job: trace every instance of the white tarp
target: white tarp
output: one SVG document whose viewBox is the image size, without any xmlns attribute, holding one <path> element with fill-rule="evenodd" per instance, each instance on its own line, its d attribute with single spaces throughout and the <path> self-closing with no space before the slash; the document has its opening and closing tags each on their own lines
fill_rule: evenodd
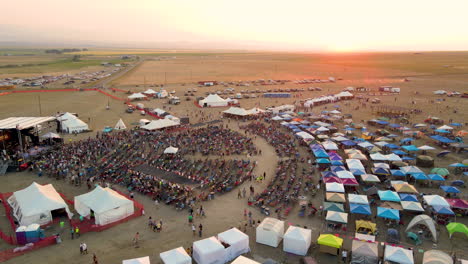
<svg viewBox="0 0 468 264">
<path fill-rule="evenodd" d="M 284 235 L 283 248 L 284 252 L 292 253 L 298 255 L 304 256 L 306 255 L 311 244 L 312 234 L 311 230 L 293 226 L 290 226 Z"/>
<path fill-rule="evenodd" d="M 147 256 L 145 257 L 138 258 L 132 259 L 124 260 L 123 259 L 122 264 L 150 264 L 150 261 L 149 256 Z M 175 262 L 174 264 L 176 264 Z"/>
<path fill-rule="evenodd" d="M 414 264 L 413 253 L 413 251 L 405 248 L 402 248 L 394 246 L 387 245 L 385 248 L 384 259 L 386 261 L 392 261 L 401 264 Z"/>
<path fill-rule="evenodd" d="M 73 114 L 67 112 L 61 116 L 56 119 L 60 121 L 61 129 L 63 131 L 69 133 L 78 133 L 89 129 L 88 125 Z"/>
<path fill-rule="evenodd" d="M 243 256 L 240 256 L 234 260 L 231 264 L 260 264 L 260 263 L 250 259 Z"/>
<path fill-rule="evenodd" d="M 225 249 L 226 253 L 226 258 L 228 262 L 239 256 L 250 251 L 249 242 L 249 236 L 242 232 L 236 228 L 233 228 L 219 234 L 218 235 L 218 241 L 231 245 Z"/>
<path fill-rule="evenodd" d="M 74 201 L 75 209 L 80 215 L 87 217 L 91 215 L 91 210 L 94 211 L 95 223 L 98 225 L 104 225 L 121 220 L 133 214 L 134 212 L 134 206 L 132 201 L 109 188 L 103 188 L 98 186 L 92 191 L 75 197 Z"/>
<path fill-rule="evenodd" d="M 67 205 L 60 195 L 51 184 L 45 185 L 40 185 L 34 182 L 32 184 L 24 189 L 14 192 L 12 196 L 8 200 L 8 202 L 13 209 L 13 213 L 15 217 L 21 225 L 29 225 L 34 223 L 42 225 L 46 224 L 52 221 L 52 211 L 56 210 L 63 209 L 67 212 L 69 219 L 73 215 L 70 211 Z"/>
<path fill-rule="evenodd" d="M 228 102 L 224 99 L 219 96 L 220 95 L 214 94 L 210 94 L 205 98 L 199 101 L 199 105 L 203 107 L 207 106 L 208 107 L 228 106 Z"/>
<path fill-rule="evenodd" d="M 162 260 L 164 264 L 191 264 L 192 260 L 183 247 L 179 247 L 171 250 L 160 253 L 160 257 Z"/>
<path fill-rule="evenodd" d="M 193 243 L 193 259 L 199 264 L 223 264 L 227 262 L 226 260 L 225 249 L 223 245 L 214 237 L 210 237 L 202 240 L 197 241 Z"/>
<path fill-rule="evenodd" d="M 157 120 L 153 120 L 148 124 L 140 127 L 143 129 L 150 130 L 155 130 L 170 127 L 179 125 L 180 124 L 176 122 L 168 119 L 161 119 Z"/>
<path fill-rule="evenodd" d="M 283 238 L 284 232 L 284 222 L 274 218 L 266 217 L 256 229 L 256 242 L 262 244 L 274 247 L 278 247 L 279 244 Z"/>
<path fill-rule="evenodd" d="M 122 130 L 127 128 L 122 119 L 119 119 L 119 120 L 116 124 L 114 128 L 116 130 Z"/>
</svg>

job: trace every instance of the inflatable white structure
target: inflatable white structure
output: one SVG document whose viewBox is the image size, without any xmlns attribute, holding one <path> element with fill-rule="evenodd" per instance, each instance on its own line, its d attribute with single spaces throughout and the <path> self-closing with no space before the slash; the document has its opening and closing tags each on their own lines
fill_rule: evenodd
<svg viewBox="0 0 468 264">
<path fill-rule="evenodd" d="M 278 247 L 279 244 L 283 238 L 284 232 L 284 222 L 274 218 L 265 218 L 261 223 L 256 229 L 256 242 L 262 244 L 274 247 Z"/>
<path fill-rule="evenodd" d="M 283 249 L 285 252 L 292 253 L 298 255 L 304 256 L 306 255 L 311 244 L 312 238 L 312 234 L 311 230 L 293 226 L 290 226 L 284 235 L 283 239 Z"/>
<path fill-rule="evenodd" d="M 64 200 L 51 184 L 45 185 L 40 185 L 34 182 L 31 185 L 24 189 L 14 192 L 12 196 L 8 200 L 8 202 L 13 209 L 14 216 L 22 226 L 27 226 L 34 223 L 42 225 L 49 223 L 53 220 L 53 213 L 55 212 L 59 213 L 65 211 L 70 219 L 73 216 Z"/>
<path fill-rule="evenodd" d="M 165 264 L 191 264 L 192 260 L 183 247 L 179 247 L 165 252 L 160 253 L 160 257 Z"/>
<path fill-rule="evenodd" d="M 104 188 L 97 186 L 94 190 L 85 194 L 75 197 L 75 209 L 81 216 L 88 217 L 91 213 L 91 209 L 94 213 L 95 221 L 96 225 L 104 225 L 121 220 L 133 214 L 134 212 L 134 205 L 132 201 L 109 188 Z"/>
<path fill-rule="evenodd" d="M 199 264 L 223 264 L 227 262 L 226 259 L 225 249 L 223 245 L 214 237 L 210 237 L 202 240 L 197 241 L 193 243 L 193 259 Z"/>
<path fill-rule="evenodd" d="M 226 253 L 226 258 L 228 261 L 232 260 L 242 254 L 246 253 L 250 251 L 249 242 L 249 236 L 242 232 L 236 228 L 233 228 L 219 234 L 218 235 L 218 240 L 230 246 L 225 249 Z"/>
</svg>

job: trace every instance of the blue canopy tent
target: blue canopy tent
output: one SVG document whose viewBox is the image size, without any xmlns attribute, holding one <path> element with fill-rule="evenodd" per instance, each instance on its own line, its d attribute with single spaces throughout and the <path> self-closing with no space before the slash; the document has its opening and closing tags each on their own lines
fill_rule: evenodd
<svg viewBox="0 0 468 264">
<path fill-rule="evenodd" d="M 438 141 L 442 143 L 454 143 L 457 141 L 453 140 L 449 139 L 449 138 L 438 135 L 432 135 L 434 136 L 429 136 L 433 139 Z"/>
<path fill-rule="evenodd" d="M 350 206 L 350 212 L 356 214 L 371 215 L 371 210 L 369 205 L 363 204 L 357 204 L 351 203 Z"/>
<path fill-rule="evenodd" d="M 392 176 L 399 177 L 405 177 L 406 175 L 403 171 L 399 170 L 391 170 L 391 172 Z"/>
<path fill-rule="evenodd" d="M 438 174 L 430 174 L 426 175 L 428 176 L 430 180 L 437 181 L 445 181 L 445 178 L 442 176 Z"/>
<path fill-rule="evenodd" d="M 390 190 L 382 191 L 379 190 L 378 193 L 378 197 L 379 195 L 380 200 L 385 201 L 400 202 L 401 200 L 397 192 L 391 191 Z"/>
<path fill-rule="evenodd" d="M 343 204 L 328 202 L 324 202 L 324 211 L 331 211 L 340 212 L 344 212 L 344 208 Z"/>
<path fill-rule="evenodd" d="M 346 146 L 353 146 L 357 145 L 356 143 L 350 140 L 346 140 L 346 141 L 339 142 L 342 144 Z"/>
<path fill-rule="evenodd" d="M 389 122 L 381 120 L 376 120 L 375 123 L 382 125 L 388 125 L 389 123 Z"/>
<path fill-rule="evenodd" d="M 401 201 L 407 201 L 418 202 L 417 196 L 412 194 L 401 193 L 399 194 Z"/>
<path fill-rule="evenodd" d="M 415 173 L 410 175 L 412 176 L 412 177 L 417 180 L 428 180 L 428 177 L 423 173 Z"/>
<path fill-rule="evenodd" d="M 324 151 L 315 151 L 313 152 L 315 157 L 318 158 L 327 158 L 330 156 Z"/>
<path fill-rule="evenodd" d="M 385 147 L 391 149 L 399 149 L 400 147 L 400 146 L 393 144 L 386 144 Z"/>
<path fill-rule="evenodd" d="M 350 169 L 350 171 L 353 175 L 357 176 L 362 175 L 367 173 L 363 170 L 361 169 L 360 169 Z"/>
<path fill-rule="evenodd" d="M 344 130 L 348 131 L 352 131 L 356 129 L 355 128 L 349 127 L 345 128 Z"/>
<path fill-rule="evenodd" d="M 441 188 L 444 192 L 449 193 L 460 193 L 460 190 L 457 188 L 453 186 L 448 186 L 442 185 L 444 186 L 440 186 L 440 190 Z"/>
<path fill-rule="evenodd" d="M 382 176 L 390 175 L 390 174 L 389 170 L 388 170 L 384 168 L 379 168 L 381 167 L 375 168 L 375 167 L 371 169 L 372 173 L 378 175 L 384 175 Z"/>
<path fill-rule="evenodd" d="M 406 146 L 403 146 L 401 147 L 407 151 L 419 151 L 419 149 L 414 145 L 410 145 Z"/>
<path fill-rule="evenodd" d="M 403 161 L 408 160 L 414 160 L 415 158 L 407 156 L 403 157 L 402 158 Z"/>
<path fill-rule="evenodd" d="M 401 127 L 401 125 L 393 123 L 389 125 L 391 128 L 397 128 Z"/>
<path fill-rule="evenodd" d="M 392 151 L 394 154 L 399 155 L 405 155 L 409 154 L 405 152 L 400 150 L 396 150 Z"/>
<path fill-rule="evenodd" d="M 410 142 L 414 140 L 413 138 L 404 138 L 399 141 L 402 143 Z"/>
<path fill-rule="evenodd" d="M 450 133 L 450 131 L 441 129 L 436 129 L 435 132 L 440 133 Z"/>
<path fill-rule="evenodd" d="M 329 171 L 324 171 L 322 172 L 321 173 L 322 177 L 332 177 L 337 176 L 335 172 Z"/>
<path fill-rule="evenodd" d="M 331 166 L 330 169 L 331 171 L 336 172 L 340 171 L 344 171 L 347 169 L 343 166 Z"/>
<path fill-rule="evenodd" d="M 463 125 L 460 123 L 450 123 L 451 126 L 461 127 Z"/>
<path fill-rule="evenodd" d="M 455 215 L 455 213 L 448 207 L 437 205 L 435 205 L 431 208 L 433 208 L 434 212 L 438 214 L 449 215 Z"/>
<path fill-rule="evenodd" d="M 462 167 L 460 168 L 468 167 L 467 165 L 460 163 L 452 163 L 454 164 L 450 164 L 449 167 Z"/>
<path fill-rule="evenodd" d="M 377 216 L 383 218 L 387 219 L 398 220 L 400 219 L 399 212 L 398 210 L 381 207 L 378 207 L 377 210 Z"/>
<path fill-rule="evenodd" d="M 331 165 L 334 166 L 342 166 L 345 164 L 340 160 L 333 160 L 332 158 L 331 163 Z"/>
<path fill-rule="evenodd" d="M 466 183 L 462 180 L 455 180 L 453 181 L 452 181 L 451 185 L 454 186 L 462 186 Z"/>
<path fill-rule="evenodd" d="M 330 164 L 330 160 L 325 158 L 320 158 L 315 161 L 319 164 Z"/>
</svg>

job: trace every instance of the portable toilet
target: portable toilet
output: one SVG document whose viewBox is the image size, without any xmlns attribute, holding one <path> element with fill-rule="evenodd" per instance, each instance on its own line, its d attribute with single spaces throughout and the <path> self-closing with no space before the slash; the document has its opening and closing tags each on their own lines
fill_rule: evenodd
<svg viewBox="0 0 468 264">
<path fill-rule="evenodd" d="M 26 236 L 25 229 L 26 231 L 26 226 L 21 226 L 16 229 L 16 239 L 18 244 L 23 245 L 27 244 Z"/>
<path fill-rule="evenodd" d="M 40 225 L 38 224 L 32 224 L 28 226 L 27 226 L 25 230 L 27 243 L 34 243 L 39 241 L 40 235 Z"/>
</svg>

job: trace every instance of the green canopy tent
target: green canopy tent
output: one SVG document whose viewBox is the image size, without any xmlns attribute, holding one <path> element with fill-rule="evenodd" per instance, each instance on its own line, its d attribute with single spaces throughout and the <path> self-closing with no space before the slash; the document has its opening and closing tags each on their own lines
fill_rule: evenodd
<svg viewBox="0 0 468 264">
<path fill-rule="evenodd" d="M 450 239 L 452 237 L 453 233 L 458 232 L 463 233 L 468 236 L 468 227 L 462 223 L 452 222 L 453 223 L 449 223 L 446 227 L 450 235 Z"/>
</svg>

